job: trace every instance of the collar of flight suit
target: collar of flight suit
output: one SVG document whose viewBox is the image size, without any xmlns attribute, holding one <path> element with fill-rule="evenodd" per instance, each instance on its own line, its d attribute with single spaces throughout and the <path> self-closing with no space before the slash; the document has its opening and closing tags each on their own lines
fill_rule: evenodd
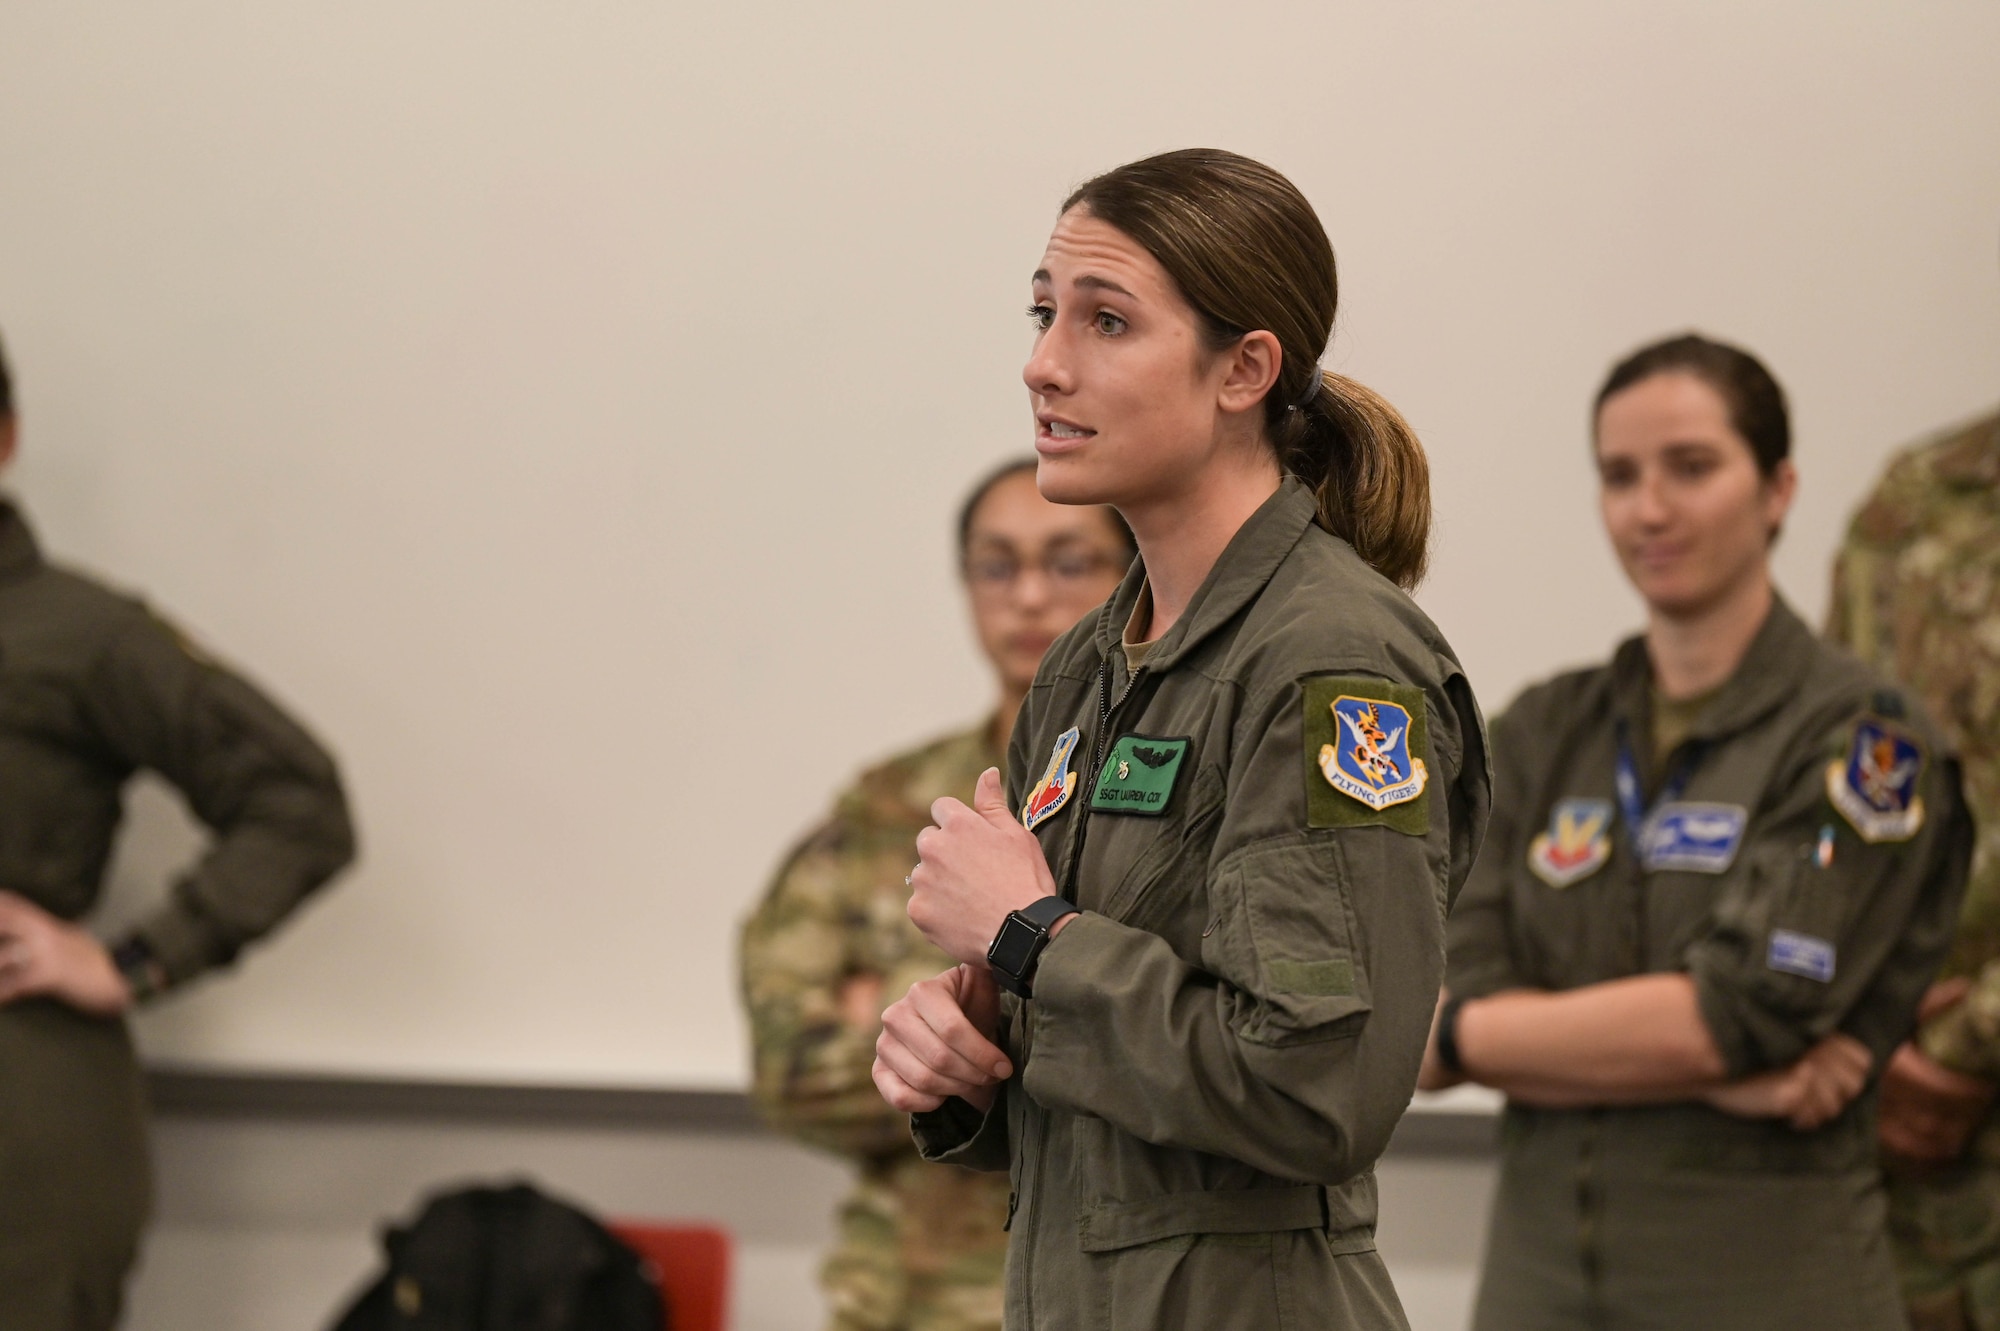
<svg viewBox="0 0 2000 1331">
<path fill-rule="evenodd" d="M 1800 679 L 1811 666 L 1819 640 L 1774 589 L 1771 608 L 1738 666 L 1695 720 L 1686 739 L 1704 741 L 1720 740 L 1745 730 L 1781 706 L 1797 692 Z M 1612 661 L 1612 684 L 1615 713 L 1630 724 L 1637 744 L 1647 744 L 1650 688 L 1653 670 L 1643 634 L 1622 642 Z"/>
<path fill-rule="evenodd" d="M 42 557 L 33 533 L 17 506 L 10 501 L 0 499 L 0 581 L 10 581 L 35 570 L 42 565 Z"/>
<path fill-rule="evenodd" d="M 1313 521 L 1317 507 L 1313 494 L 1298 479 L 1286 475 L 1275 492 L 1246 521 L 1226 546 L 1179 620 L 1148 650 L 1143 668 L 1155 675 L 1169 670 L 1186 653 L 1237 615 L 1264 587 Z M 1135 560 L 1123 581 L 1099 616 L 1094 636 L 1101 655 L 1123 661 L 1121 638 L 1147 582 L 1143 560 Z"/>
</svg>

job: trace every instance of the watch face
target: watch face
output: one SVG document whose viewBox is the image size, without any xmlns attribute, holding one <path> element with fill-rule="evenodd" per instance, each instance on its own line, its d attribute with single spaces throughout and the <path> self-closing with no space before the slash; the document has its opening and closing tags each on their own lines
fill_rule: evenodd
<svg viewBox="0 0 2000 1331">
<path fill-rule="evenodd" d="M 1042 932 L 1011 914 L 1004 922 L 989 950 L 988 959 L 993 966 L 1018 977 L 1032 955 L 1035 942 L 1042 936 Z"/>
</svg>

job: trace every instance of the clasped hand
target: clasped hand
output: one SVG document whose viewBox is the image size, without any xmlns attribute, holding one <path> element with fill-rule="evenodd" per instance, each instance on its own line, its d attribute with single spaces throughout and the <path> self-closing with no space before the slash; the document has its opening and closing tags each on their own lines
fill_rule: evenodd
<svg viewBox="0 0 2000 1331">
<path fill-rule="evenodd" d="M 926 938 L 953 959 L 984 969 L 987 950 L 1007 915 L 1057 891 L 1037 839 L 1008 811 L 997 769 L 988 768 L 979 778 L 971 806 L 949 796 L 935 801 L 930 810 L 935 823 L 915 839 L 920 862 L 910 876 L 909 918 Z"/>
<path fill-rule="evenodd" d="M 0 1005 L 35 996 L 53 997 L 81 1011 L 102 1016 L 116 1015 L 131 1005 L 131 990 L 101 942 L 80 926 L 61 920 L 16 894 L 0 890 Z"/>
<path fill-rule="evenodd" d="M 1814 1131 L 1838 1116 L 1865 1086 L 1874 1060 L 1867 1047 L 1846 1034 L 1835 1033 L 1819 1041 L 1795 1062 L 1787 1066 L 1714 1086 L 1702 1095 L 1710 1106 L 1738 1117 L 1783 1119 L 1799 1131 Z"/>
<path fill-rule="evenodd" d="M 933 824 L 915 842 L 921 860 L 910 876 L 909 918 L 931 943 L 962 964 L 939 976 L 919 983 L 885 1011 L 872 1077 L 887 1102 L 903 1112 L 930 1112 L 955 1095 L 984 1112 L 992 1106 L 997 1086 L 1012 1074 L 1012 1065 L 998 1045 L 999 995 L 985 958 L 988 947 L 1008 914 L 1057 891 L 1038 843 L 1008 810 L 997 769 L 989 769 L 980 776 L 971 806 L 949 796 L 933 803 Z"/>
</svg>

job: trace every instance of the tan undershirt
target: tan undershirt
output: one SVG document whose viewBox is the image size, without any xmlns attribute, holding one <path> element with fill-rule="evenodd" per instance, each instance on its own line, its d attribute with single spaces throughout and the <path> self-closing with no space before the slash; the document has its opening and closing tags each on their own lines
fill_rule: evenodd
<svg viewBox="0 0 2000 1331">
<path fill-rule="evenodd" d="M 1135 636 L 1149 626 L 1152 615 L 1153 604 L 1149 582 L 1143 584 L 1133 611 L 1121 635 L 1121 644 L 1128 666 L 1128 672 L 1136 672 L 1144 663 L 1151 650 L 1158 640 L 1135 641 Z"/>
<path fill-rule="evenodd" d="M 1655 683 L 1648 689 L 1651 715 L 1651 774 L 1656 781 L 1664 776 L 1668 759 L 1691 734 L 1700 715 L 1719 694 L 1724 686 L 1718 686 L 1686 699 L 1675 700 L 1664 697 Z"/>
</svg>

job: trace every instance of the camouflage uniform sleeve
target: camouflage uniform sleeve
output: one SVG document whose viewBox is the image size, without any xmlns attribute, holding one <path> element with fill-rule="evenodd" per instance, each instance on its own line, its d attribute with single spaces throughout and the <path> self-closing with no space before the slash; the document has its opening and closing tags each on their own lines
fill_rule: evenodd
<svg viewBox="0 0 2000 1331">
<path fill-rule="evenodd" d="M 1972 989 L 1962 1001 L 1922 1026 L 1917 1042 L 1921 1051 L 1942 1065 L 1967 1075 L 2000 1082 L 2000 959 L 1987 964 L 1973 980 Z"/>
<path fill-rule="evenodd" d="M 789 857 L 742 931 L 740 956 L 743 991 L 753 1042 L 753 1100 L 772 1125 L 812 1144 L 849 1156 L 874 1157 L 909 1149 L 907 1120 L 883 1101 L 871 1078 L 878 1024 L 857 1028 L 843 1013 L 840 996 L 844 981 L 873 970 L 863 953 L 869 928 L 866 894 L 852 892 L 850 879 L 866 865 L 856 863 L 852 845 L 862 832 L 838 812 Z M 893 1001 L 895 977 L 884 977 L 882 1002 Z"/>
<path fill-rule="evenodd" d="M 88 677 L 83 699 L 94 731 L 125 763 L 157 771 L 180 790 L 194 814 L 216 834 L 210 849 L 174 886 L 166 903 L 141 922 L 136 933 L 148 944 L 169 986 L 234 958 L 243 946 L 269 931 L 306 897 L 351 861 L 356 837 L 332 757 L 300 725 L 246 680 L 201 655 L 163 621 L 142 613 L 111 642 Z"/>
</svg>

